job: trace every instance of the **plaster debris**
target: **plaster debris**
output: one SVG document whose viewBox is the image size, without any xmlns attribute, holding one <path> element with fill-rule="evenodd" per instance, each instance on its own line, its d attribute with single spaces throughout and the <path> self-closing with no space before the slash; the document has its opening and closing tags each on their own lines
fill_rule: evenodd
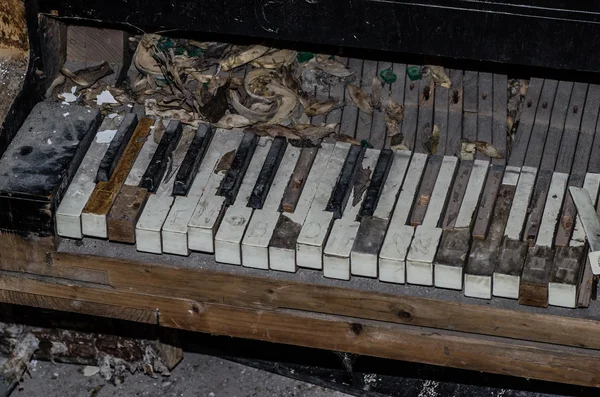
<svg viewBox="0 0 600 397">
<path fill-rule="evenodd" d="M 96 101 L 99 106 L 100 106 L 104 104 L 119 104 L 109 90 L 103 90 L 97 97 Z"/>
<path fill-rule="evenodd" d="M 96 143 L 110 143 L 114 137 L 117 131 L 116 129 L 112 130 L 108 130 L 100 131 L 96 134 Z"/>
</svg>

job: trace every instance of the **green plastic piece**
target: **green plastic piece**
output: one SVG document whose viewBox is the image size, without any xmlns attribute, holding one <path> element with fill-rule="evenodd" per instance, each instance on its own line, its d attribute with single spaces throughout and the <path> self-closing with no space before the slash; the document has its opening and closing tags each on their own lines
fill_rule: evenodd
<svg viewBox="0 0 600 397">
<path fill-rule="evenodd" d="M 199 57 L 203 56 L 204 52 L 201 48 L 195 47 L 190 46 L 190 47 L 187 52 L 190 57 Z"/>
<path fill-rule="evenodd" d="M 303 63 L 308 61 L 313 58 L 314 58 L 314 54 L 311 52 L 299 52 L 297 55 L 297 59 L 299 63 Z"/>
<path fill-rule="evenodd" d="M 411 81 L 413 81 L 420 80 L 422 77 L 422 75 L 419 67 L 415 66 L 413 66 L 408 68 L 407 69 L 407 74 L 409 77 Z"/>
<path fill-rule="evenodd" d="M 365 139 L 364 139 L 360 141 L 362 147 L 369 148 L 373 148 L 373 146 Z"/>
<path fill-rule="evenodd" d="M 393 69 L 385 69 L 380 72 L 380 75 L 383 81 L 387 84 L 391 84 L 397 81 L 397 75 L 391 70 Z"/>
</svg>

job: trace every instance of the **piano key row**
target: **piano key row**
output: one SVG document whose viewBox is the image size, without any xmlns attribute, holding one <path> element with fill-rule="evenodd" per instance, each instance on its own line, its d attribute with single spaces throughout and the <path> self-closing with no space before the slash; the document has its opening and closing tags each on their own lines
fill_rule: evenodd
<svg viewBox="0 0 600 397">
<path fill-rule="evenodd" d="M 324 277 L 348 280 L 351 275 L 378 278 L 382 281 L 463 290 L 466 296 L 487 299 L 493 296 L 518 299 L 525 304 L 576 307 L 578 274 L 582 271 L 585 235 L 576 219 L 568 246 L 553 247 L 568 183 L 580 180 L 595 200 L 600 182 L 599 174 L 590 174 L 578 179 L 563 173 L 541 172 L 532 167 L 491 165 L 488 159 L 461 162 L 455 157 L 397 151 L 366 149 L 344 143 L 322 144 L 321 148 L 296 148 L 281 138 L 259 137 L 250 132 L 213 130 L 203 126 L 196 132 L 171 120 L 160 140 L 154 136 L 159 126 L 147 118 L 138 123 L 134 116 L 125 116 L 111 143 L 93 142 L 56 213 L 58 235 L 79 240 L 83 235 L 136 244 L 138 251 L 187 255 L 192 251 L 214 253 L 218 262 L 263 269 L 293 272 L 299 267 L 323 270 Z"/>
</svg>

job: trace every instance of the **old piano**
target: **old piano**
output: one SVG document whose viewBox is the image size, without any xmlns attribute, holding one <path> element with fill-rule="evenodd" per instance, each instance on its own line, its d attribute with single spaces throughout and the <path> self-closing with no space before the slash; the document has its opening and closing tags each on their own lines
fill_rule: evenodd
<svg viewBox="0 0 600 397">
<path fill-rule="evenodd" d="M 595 299 L 597 264 L 590 261 L 590 246 L 568 187 L 584 187 L 595 206 L 600 188 L 600 63 L 600 4 L 583 1 L 359 0 L 174 1 L 24 0 L 24 12 L 29 38 L 29 65 L 21 92 L 16 96 L 0 131 L 0 301 L 136 321 L 161 326 L 595 387 L 600 386 L 600 304 Z M 205 42 L 235 43 L 246 56 L 260 45 L 289 50 L 286 67 L 321 71 L 296 76 L 308 95 L 298 94 L 302 129 L 284 117 L 249 126 L 238 120 L 277 101 L 277 111 L 267 106 L 270 117 L 279 116 L 292 89 L 275 84 L 258 93 L 252 85 L 283 72 L 255 60 L 276 50 L 267 49 L 243 63 L 209 59 Z M 162 54 L 173 54 L 182 41 L 199 47 L 195 87 L 200 90 L 221 78 L 228 80 L 211 94 L 227 93 L 227 117 L 209 121 L 192 111 L 178 112 L 167 95 L 153 100 L 150 93 L 184 79 L 154 49 L 169 44 Z M 249 110 L 237 96 L 243 87 L 248 96 L 274 96 Z M 300 139 L 308 128 L 332 131 L 321 139 Z M 144 84 L 145 100 L 127 102 L 135 84 Z M 327 112 L 306 112 L 316 104 L 331 104 Z M 90 78 L 109 64 L 112 74 Z M 333 67 L 337 79 L 322 78 Z M 10 7 L 23 7 L 21 0 L 9 0 Z"/>
</svg>

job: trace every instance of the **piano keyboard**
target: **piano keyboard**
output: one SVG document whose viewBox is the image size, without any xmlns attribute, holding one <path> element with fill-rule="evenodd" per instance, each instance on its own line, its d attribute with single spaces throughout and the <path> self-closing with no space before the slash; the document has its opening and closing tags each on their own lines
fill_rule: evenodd
<svg viewBox="0 0 600 397">
<path fill-rule="evenodd" d="M 461 139 L 489 142 L 505 154 L 506 76 L 450 70 L 454 90 L 440 90 L 427 78 L 414 82 L 402 81 L 383 95 L 405 105 L 401 130 L 409 150 L 391 150 L 389 138 L 375 131 L 386 126 L 381 113 L 369 117 L 349 101 L 344 108 L 320 117 L 322 122 L 340 122 L 342 131 L 371 142 L 372 148 L 327 139 L 317 147 L 298 147 L 282 137 L 259 136 L 249 131 L 213 129 L 203 125 L 196 131 L 173 120 L 138 119 L 131 115 L 105 121 L 97 134 L 116 129 L 112 142 L 94 140 L 57 210 L 56 223 L 59 236 L 72 239 L 97 238 L 134 245 L 139 252 L 186 256 L 193 252 L 212 253 L 219 264 L 295 273 L 300 267 L 323 273 L 323 277 L 344 280 L 362 276 L 390 284 L 404 284 L 461 291 L 467 297 L 479 299 L 503 298 L 534 306 L 581 307 L 579 288 L 583 274 L 597 266 L 589 263 L 585 231 L 579 219 L 568 187 L 585 187 L 596 207 L 600 181 L 600 141 L 596 128 L 600 96 L 600 86 L 532 78 L 508 159 L 491 158 L 477 151 L 473 159 L 459 159 Z M 408 66 L 346 59 L 348 67 L 361 70 L 366 82 L 376 71 L 391 68 L 402 77 Z M 433 122 L 442 135 L 435 154 L 429 154 L 421 134 L 431 128 Z M 326 100 L 327 93 L 317 93 Z"/>
</svg>

